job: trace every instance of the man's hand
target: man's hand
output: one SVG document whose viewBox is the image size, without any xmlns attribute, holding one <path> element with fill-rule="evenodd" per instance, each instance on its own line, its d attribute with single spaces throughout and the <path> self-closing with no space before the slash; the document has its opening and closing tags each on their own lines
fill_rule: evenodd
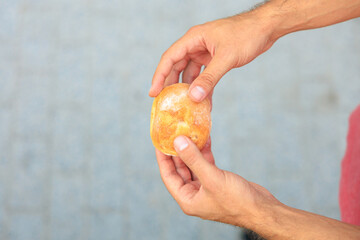
<svg viewBox="0 0 360 240">
<path fill-rule="evenodd" d="M 162 179 L 170 193 L 178 203 L 182 210 L 188 215 L 195 216 L 205 219 L 217 221 L 251 229 L 267 239 L 346 239 L 360 239 L 360 227 L 348 224 L 312 213 L 288 207 L 280 202 L 266 189 L 233 173 L 219 169 L 215 165 L 209 141 L 203 150 L 199 151 L 195 144 L 188 138 L 181 136 L 174 140 L 174 145 L 179 157 L 166 156 L 156 149 L 156 154 Z"/>
<path fill-rule="evenodd" d="M 233 68 L 240 67 L 248 63 L 270 48 L 276 40 L 285 35 L 297 31 L 322 27 L 351 19 L 360 16 L 360 0 L 346 1 L 342 0 L 320 1 L 272 0 L 249 12 L 231 17 L 210 22 L 192 27 L 185 35 L 178 40 L 163 54 L 153 77 L 149 95 L 153 97 L 157 96 L 164 86 L 179 82 L 179 74 L 183 72 L 183 82 L 192 83 L 189 89 L 189 96 L 194 101 L 199 102 L 212 92 L 214 87 L 223 75 Z M 202 65 L 207 68 L 201 73 Z"/>
<path fill-rule="evenodd" d="M 189 89 L 189 95 L 193 101 L 201 101 L 212 92 L 214 87 L 223 75 L 231 69 L 245 65 L 270 48 L 277 39 L 291 32 L 322 27 L 348 20 L 360 16 L 360 0 L 323 0 L 319 1 L 271 0 L 259 8 L 240 15 L 207 23 L 193 27 L 164 53 L 154 75 L 149 95 L 153 97 L 157 96 L 164 86 L 179 82 L 179 74 L 183 72 L 183 82 L 192 83 Z M 258 233 L 268 239 L 360 239 L 360 227 L 342 222 L 312 213 L 288 207 L 277 200 L 264 188 L 256 184 L 252 183 L 233 173 L 222 170 L 215 166 L 213 156 L 210 149 L 210 143 L 200 152 L 194 144 L 187 138 L 180 136 L 175 141 L 175 148 L 180 157 L 169 157 L 156 150 L 157 158 L 162 178 L 168 190 L 186 214 L 248 228 Z M 201 73 L 203 65 L 206 69 Z"/>
<path fill-rule="evenodd" d="M 179 74 L 183 72 L 182 81 L 186 83 L 192 83 L 189 89 L 189 96 L 193 101 L 200 102 L 211 93 L 214 87 L 223 75 L 233 68 L 243 66 L 271 47 L 275 40 L 270 38 L 272 32 L 270 27 L 271 21 L 262 17 L 255 11 L 224 19 L 217 20 L 193 27 L 182 37 L 171 46 L 163 55 L 153 77 L 152 84 L 149 94 L 152 97 L 156 97 L 165 86 L 179 82 Z M 201 71 L 202 65 L 206 67 L 202 73 Z"/>
<path fill-rule="evenodd" d="M 167 156 L 158 151 L 156 153 L 162 179 L 171 194 L 179 204 L 184 213 L 190 215 L 240 226 L 248 226 L 250 222 L 254 219 L 259 223 L 259 219 L 263 219 L 261 210 L 268 205 L 277 204 L 278 202 L 266 189 L 254 183 L 246 181 L 245 179 L 233 173 L 219 169 L 215 166 L 210 144 L 210 139 L 204 149 L 200 152 L 194 143 L 183 135 L 175 139 L 174 145 L 179 157 L 173 157 Z"/>
</svg>

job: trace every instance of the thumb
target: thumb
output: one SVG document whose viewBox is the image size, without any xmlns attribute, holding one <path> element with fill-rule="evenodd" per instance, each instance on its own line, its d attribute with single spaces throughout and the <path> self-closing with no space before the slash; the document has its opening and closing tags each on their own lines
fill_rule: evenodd
<svg viewBox="0 0 360 240">
<path fill-rule="evenodd" d="M 174 141 L 174 147 L 179 156 L 187 166 L 199 179 L 201 183 L 207 182 L 212 179 L 219 169 L 204 158 L 202 154 L 194 143 L 188 138 L 184 136 L 178 136 Z"/>
<path fill-rule="evenodd" d="M 189 95 L 192 100 L 196 102 L 200 102 L 208 96 L 221 78 L 224 75 L 232 68 L 231 62 L 227 59 L 219 56 L 219 54 L 214 56 L 214 57 L 209 63 L 201 74 L 194 80 L 189 89 Z"/>
</svg>

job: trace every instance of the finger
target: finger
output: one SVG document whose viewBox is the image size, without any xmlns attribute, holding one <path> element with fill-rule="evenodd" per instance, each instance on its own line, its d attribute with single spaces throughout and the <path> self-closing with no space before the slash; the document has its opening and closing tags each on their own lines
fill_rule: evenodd
<svg viewBox="0 0 360 240">
<path fill-rule="evenodd" d="M 199 75 L 200 74 L 202 65 L 193 61 L 190 60 L 187 65 L 183 73 L 182 77 L 182 81 L 183 83 L 187 83 L 191 84 Z"/>
<path fill-rule="evenodd" d="M 210 163 L 214 165 L 215 165 L 215 161 L 211 150 L 211 138 L 210 136 L 206 143 L 204 147 L 201 151 L 202 154 L 205 159 Z M 191 171 L 192 177 L 192 178 L 194 181 L 199 180 L 197 176 L 193 173 Z"/>
<path fill-rule="evenodd" d="M 188 183 L 192 181 L 192 178 L 190 170 L 188 168 L 184 162 L 178 157 L 172 157 L 175 165 L 176 170 L 182 178 L 185 183 Z"/>
<path fill-rule="evenodd" d="M 194 80 L 189 89 L 189 95 L 192 100 L 196 102 L 200 102 L 208 96 L 215 86 L 224 74 L 228 72 L 232 67 L 232 63 L 228 57 L 220 57 L 223 55 L 215 55 L 208 65 L 200 75 Z"/>
<path fill-rule="evenodd" d="M 220 170 L 214 165 L 208 162 L 203 156 L 195 144 L 191 140 L 184 136 L 180 136 L 175 139 L 174 144 L 175 149 L 179 156 L 189 168 L 199 179 L 202 184 L 206 185 L 211 184 L 213 177 L 217 178 L 216 177 L 219 173 Z"/>
<path fill-rule="evenodd" d="M 164 83 L 164 87 L 167 86 L 174 84 L 178 82 L 179 82 L 179 76 L 182 71 L 186 68 L 187 64 L 188 61 L 185 58 L 174 65 L 170 73 L 166 79 Z"/>
<path fill-rule="evenodd" d="M 213 103 L 212 99 L 213 95 L 214 89 L 209 93 L 208 98 L 210 102 L 210 113 L 212 111 Z"/>
<path fill-rule="evenodd" d="M 163 181 L 166 187 L 172 196 L 176 199 L 176 193 L 177 193 L 179 188 L 180 188 L 185 184 L 183 179 L 182 178 L 178 173 L 176 170 L 175 165 L 171 157 L 164 154 L 158 150 L 156 150 L 156 156 L 160 171 L 160 174 Z"/>
<path fill-rule="evenodd" d="M 212 106 L 213 108 L 212 103 L 212 99 L 214 91 L 214 87 L 209 94 L 207 95 L 209 96 L 207 96 L 210 102 L 210 111 L 212 111 Z M 206 68 L 205 66 L 204 70 Z"/>
<path fill-rule="evenodd" d="M 202 154 L 205 159 L 210 163 L 214 165 L 215 165 L 215 160 L 212 153 L 211 148 L 211 138 L 209 135 L 209 138 L 206 143 L 204 147 L 201 151 Z"/>
<path fill-rule="evenodd" d="M 152 85 L 149 92 L 149 96 L 154 97 L 158 95 L 162 89 L 166 78 L 170 73 L 174 65 L 178 62 L 186 58 L 186 55 L 188 51 L 189 46 L 192 42 L 187 38 L 182 37 L 177 41 L 163 54 L 155 72 L 152 81 Z"/>
</svg>

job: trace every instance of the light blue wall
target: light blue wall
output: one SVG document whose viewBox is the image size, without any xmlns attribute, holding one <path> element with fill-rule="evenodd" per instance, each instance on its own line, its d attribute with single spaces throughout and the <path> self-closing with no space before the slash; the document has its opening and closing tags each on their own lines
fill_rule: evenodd
<svg viewBox="0 0 360 240">
<path fill-rule="evenodd" d="M 152 100 L 147 95 L 153 73 L 161 54 L 192 25 L 238 13 L 252 6 L 254 1 L 172 1 L 158 0 L 152 1 L 50 0 L 1 0 L 0 5 L 0 240 L 53 239 L 164 239 L 237 239 L 239 230 L 233 227 L 185 216 L 162 184 L 149 135 L 149 123 Z M 292 34 L 279 40 L 272 49 L 248 65 L 227 74 L 215 90 L 214 99 L 212 140 L 214 152 L 218 166 L 239 174 L 266 187 L 279 199 L 289 205 L 339 219 L 339 212 L 337 199 L 340 164 L 345 148 L 348 115 L 360 102 L 360 20 L 356 20 L 327 28 Z"/>
</svg>

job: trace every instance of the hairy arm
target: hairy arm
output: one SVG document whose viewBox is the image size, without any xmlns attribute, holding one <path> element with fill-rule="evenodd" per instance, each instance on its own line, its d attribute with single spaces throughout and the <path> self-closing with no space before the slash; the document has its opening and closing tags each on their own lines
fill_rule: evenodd
<svg viewBox="0 0 360 240">
<path fill-rule="evenodd" d="M 191 84 L 189 95 L 195 101 L 200 101 L 210 94 L 217 83 L 225 73 L 233 68 L 245 65 L 270 48 L 275 41 L 286 34 L 302 30 L 318 28 L 334 24 L 360 16 L 360 0 L 271 0 L 251 11 L 228 18 L 221 19 L 196 26 L 191 29 L 164 53 L 153 77 L 153 82 L 149 95 L 153 97 L 157 96 L 165 84 L 172 84 L 179 81 L 179 73 L 183 71 L 183 81 Z M 251 229 L 267 239 L 360 239 L 360 227 L 349 224 L 308 212 L 289 207 L 279 202 L 267 190 L 256 184 L 247 181 L 238 175 L 219 169 L 213 164 L 214 160 L 209 146 L 201 153 L 189 139 L 182 139 L 182 148 L 174 144 L 180 158 L 173 158 L 164 155 L 157 151 L 157 156 L 161 175 L 166 186 L 175 199 L 186 214 L 211 220 L 218 221 Z M 197 180 L 191 179 L 191 172 L 197 176 Z M 202 66 L 206 66 L 204 72 L 200 71 Z"/>
<path fill-rule="evenodd" d="M 192 216 L 196 216 L 204 219 L 222 222 L 249 229 L 269 240 L 297 239 L 302 240 L 329 240 L 346 239 L 355 240 L 360 239 L 360 227 L 312 213 L 289 207 L 281 203 L 265 188 L 255 183 L 248 181 L 240 176 L 230 172 L 219 169 L 216 165 L 211 150 L 211 144 L 210 140 L 201 152 L 190 139 L 180 135 L 174 140 L 174 145 L 179 157 L 173 157 L 167 156 L 158 151 L 156 153 L 161 175 L 166 187 L 185 213 Z"/>
<path fill-rule="evenodd" d="M 312 1 L 300 0 L 272 0 L 253 11 L 253 14 L 258 14 L 259 16 L 263 16 L 273 23 L 273 37 L 277 39 L 287 34 L 302 30 L 312 29 L 324 27 L 355 18 L 360 17 L 360 0 L 316 0 Z"/>
<path fill-rule="evenodd" d="M 259 217 L 254 221 L 248 221 L 245 223 L 240 220 L 239 224 L 240 226 L 244 224 L 248 228 L 269 240 L 294 239 L 300 239 L 304 240 L 311 239 L 325 240 L 340 239 L 360 239 L 360 226 L 352 225 L 333 219 L 287 206 L 282 204 L 274 203 L 275 204 L 265 207 L 262 211 L 263 217 Z"/>
<path fill-rule="evenodd" d="M 182 82 L 190 83 L 189 96 L 194 101 L 199 102 L 212 93 L 215 86 L 225 73 L 234 68 L 241 67 L 250 62 L 267 50 L 281 37 L 292 32 L 322 27 L 355 18 L 360 16 L 360 0 L 271 0 L 252 10 L 232 17 L 217 20 L 194 26 L 171 46 L 162 56 L 153 77 L 152 84 L 149 94 L 152 98 L 158 95 L 164 86 L 179 82 L 179 76 L 182 71 Z M 206 67 L 201 73 L 202 65 Z"/>
<path fill-rule="evenodd" d="M 281 37 L 290 33 L 303 30 L 319 28 L 335 24 L 355 18 L 360 17 L 360 0 L 316 0 L 312 1 L 298 0 L 272 0 L 250 12 L 261 21 L 268 22 L 267 26 L 272 29 L 271 40 L 274 42 Z M 276 203 L 271 205 L 260 208 L 262 213 L 261 217 L 258 217 L 252 221 L 242 222 L 240 221 L 238 225 L 247 227 L 268 239 L 360 239 L 360 226 L 353 225 L 312 213 L 296 209 L 279 203 Z M 237 17 L 242 18 L 242 13 Z"/>
</svg>

